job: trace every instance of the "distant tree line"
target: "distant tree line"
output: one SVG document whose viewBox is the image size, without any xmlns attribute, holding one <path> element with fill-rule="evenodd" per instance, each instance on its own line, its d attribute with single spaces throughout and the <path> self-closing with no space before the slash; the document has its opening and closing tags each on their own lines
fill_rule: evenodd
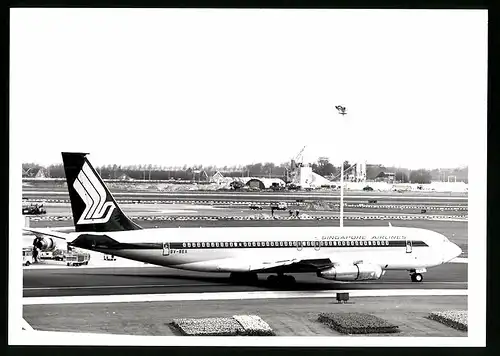
<svg viewBox="0 0 500 356">
<path fill-rule="evenodd" d="M 287 179 L 291 169 L 290 164 L 282 163 L 277 165 L 271 162 L 234 166 L 225 166 L 221 167 L 197 165 L 190 167 L 186 165 L 179 167 L 169 167 L 151 164 L 129 165 L 121 165 L 113 164 L 96 167 L 99 174 L 105 179 L 166 180 L 208 181 L 217 171 L 226 177 L 250 177 L 254 176 Z M 434 180 L 446 180 L 446 177 L 456 177 L 456 181 L 463 181 L 467 183 L 468 167 L 445 170 L 429 170 L 423 169 L 413 170 L 397 167 L 386 167 L 379 165 L 368 165 L 366 169 L 368 180 L 373 180 L 380 172 L 395 173 L 395 181 L 403 183 L 417 183 L 422 184 L 429 183 Z M 63 164 L 56 164 L 44 166 L 34 163 L 22 163 L 23 177 L 31 177 L 44 176 L 50 178 L 65 178 Z M 329 179 L 338 179 L 340 172 L 340 167 L 332 165 L 327 158 L 321 157 L 315 162 L 311 164 L 312 171 Z M 352 164 L 345 160 L 343 165 L 346 176 Z"/>
</svg>

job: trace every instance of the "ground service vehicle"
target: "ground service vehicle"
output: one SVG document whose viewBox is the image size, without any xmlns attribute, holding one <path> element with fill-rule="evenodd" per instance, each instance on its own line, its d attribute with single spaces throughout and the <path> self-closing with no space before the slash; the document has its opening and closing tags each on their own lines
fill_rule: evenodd
<svg viewBox="0 0 500 356">
<path fill-rule="evenodd" d="M 116 261 L 116 259 L 114 255 L 104 254 L 104 260 L 109 261 Z"/>
<path fill-rule="evenodd" d="M 64 259 L 63 259 L 67 266 L 75 266 L 88 265 L 89 260 L 91 256 L 87 253 L 67 253 L 64 257 Z"/>
<path fill-rule="evenodd" d="M 261 210 L 263 209 L 262 206 L 255 204 L 250 204 L 249 207 L 251 210 Z"/>
<path fill-rule="evenodd" d="M 46 210 L 43 207 L 43 205 L 32 204 L 28 206 L 24 206 L 22 209 L 22 214 L 25 215 L 33 215 L 46 214 Z"/>
<path fill-rule="evenodd" d="M 23 266 L 29 266 L 31 263 L 33 257 L 32 252 L 32 248 L 23 248 L 23 252 L 22 250 L 23 256 Z"/>
<path fill-rule="evenodd" d="M 283 202 L 278 202 L 280 203 L 273 203 L 271 206 L 272 209 L 277 210 L 287 210 L 287 204 Z"/>
</svg>

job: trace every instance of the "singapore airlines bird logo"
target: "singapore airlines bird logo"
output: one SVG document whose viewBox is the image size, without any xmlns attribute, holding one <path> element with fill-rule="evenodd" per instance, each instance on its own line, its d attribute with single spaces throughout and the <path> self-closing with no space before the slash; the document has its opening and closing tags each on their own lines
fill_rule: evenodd
<svg viewBox="0 0 500 356">
<path fill-rule="evenodd" d="M 339 111 L 339 114 L 344 115 L 348 114 L 346 112 L 346 108 L 342 106 L 339 105 L 334 107 Z"/>
<path fill-rule="evenodd" d="M 74 188 L 85 204 L 85 208 L 77 224 L 89 224 L 104 223 L 108 222 L 111 215 L 116 206 L 112 201 L 106 202 L 107 195 L 104 187 L 89 166 L 86 161 L 73 184 Z"/>
</svg>

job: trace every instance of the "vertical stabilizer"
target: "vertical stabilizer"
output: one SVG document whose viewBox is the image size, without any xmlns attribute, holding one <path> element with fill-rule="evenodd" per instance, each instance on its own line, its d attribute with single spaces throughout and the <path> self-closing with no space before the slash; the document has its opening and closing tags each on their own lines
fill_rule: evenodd
<svg viewBox="0 0 500 356">
<path fill-rule="evenodd" d="M 76 232 L 95 232 L 118 231 L 135 230 L 142 228 L 130 220 L 122 211 L 100 177 L 90 163 L 86 157 L 88 153 L 73 153 L 63 152 L 62 155 L 68 189 Z"/>
</svg>

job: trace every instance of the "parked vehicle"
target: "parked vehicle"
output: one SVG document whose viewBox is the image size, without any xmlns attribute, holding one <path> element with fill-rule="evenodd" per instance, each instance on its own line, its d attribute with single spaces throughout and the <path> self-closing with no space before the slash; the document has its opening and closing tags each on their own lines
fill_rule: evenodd
<svg viewBox="0 0 500 356">
<path fill-rule="evenodd" d="M 46 214 L 46 210 L 43 208 L 43 204 L 41 205 L 36 204 L 32 204 L 28 206 L 23 206 L 22 210 L 22 214 L 25 215 L 35 215 Z"/>
<path fill-rule="evenodd" d="M 23 254 L 23 266 L 29 266 L 31 263 L 33 258 L 32 249 L 33 248 L 23 248 L 22 252 Z"/>
<path fill-rule="evenodd" d="M 88 265 L 89 260 L 90 258 L 90 254 L 86 253 L 74 253 L 73 252 L 65 254 L 64 258 L 64 262 L 65 262 L 67 266 L 75 266 Z"/>
<path fill-rule="evenodd" d="M 277 203 L 273 203 L 271 206 L 272 209 L 277 210 L 287 210 L 287 204 L 284 202 L 281 202 Z"/>
<path fill-rule="evenodd" d="M 109 261 L 116 261 L 116 257 L 114 255 L 104 254 L 104 260 Z"/>
<path fill-rule="evenodd" d="M 257 204 L 250 204 L 249 207 L 252 210 L 261 210 L 263 209 L 262 206 L 261 206 Z"/>
</svg>

